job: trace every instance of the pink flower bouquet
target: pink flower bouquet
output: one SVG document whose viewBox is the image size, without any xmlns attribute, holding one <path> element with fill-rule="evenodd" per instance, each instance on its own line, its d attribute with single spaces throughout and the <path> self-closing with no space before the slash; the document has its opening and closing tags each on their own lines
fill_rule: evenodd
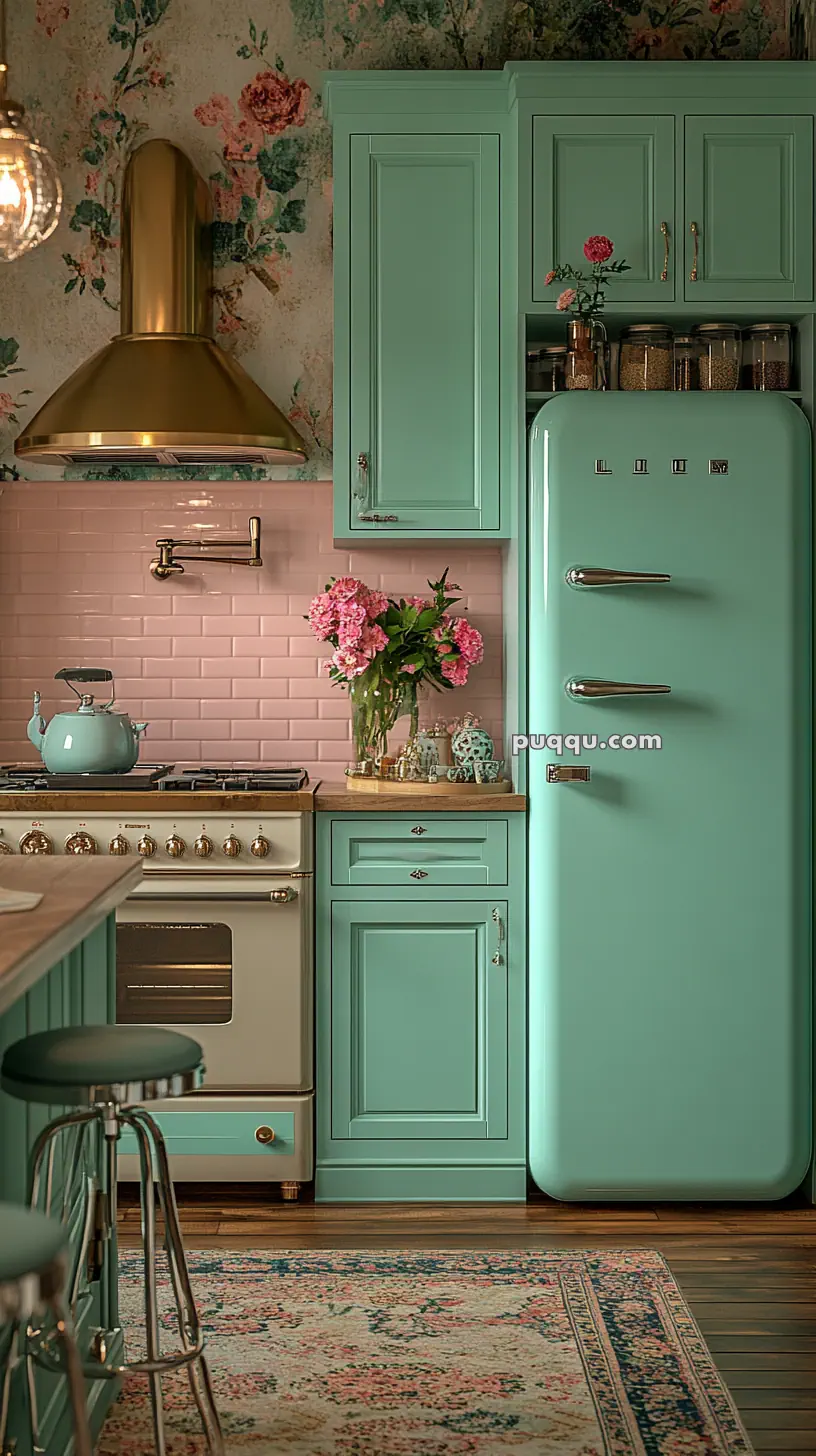
<svg viewBox="0 0 816 1456">
<path fill-rule="evenodd" d="M 566 282 L 570 285 L 561 292 L 555 305 L 560 312 L 572 312 L 580 319 L 588 323 L 598 318 L 605 305 L 605 289 L 612 277 L 630 269 L 626 261 L 612 261 L 614 246 L 611 240 L 603 235 L 592 235 L 584 244 L 583 251 L 587 260 L 592 266 L 588 275 L 567 265 L 558 265 L 547 273 L 544 282 L 548 286 L 555 282 Z"/>
<path fill-rule="evenodd" d="M 335 649 L 326 666 L 331 680 L 350 691 L 356 759 L 379 758 L 386 752 L 388 735 L 400 715 L 410 713 L 412 738 L 418 729 L 417 687 L 426 682 L 438 691 L 466 684 L 470 667 L 482 662 L 484 649 L 482 635 L 464 617 L 452 615 L 449 609 L 460 599 L 448 595 L 447 569 L 439 581 L 428 583 L 432 595 L 428 598 L 413 596 L 396 600 L 352 577 L 335 578 L 312 601 L 307 618 L 318 641 L 327 641 Z"/>
</svg>

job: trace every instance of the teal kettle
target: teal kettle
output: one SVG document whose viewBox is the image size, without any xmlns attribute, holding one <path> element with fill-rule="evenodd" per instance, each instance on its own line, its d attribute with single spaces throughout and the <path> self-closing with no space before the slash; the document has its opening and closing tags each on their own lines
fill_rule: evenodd
<svg viewBox="0 0 816 1456">
<path fill-rule="evenodd" d="M 27 728 L 28 738 L 41 753 L 46 769 L 52 773 L 95 773 L 128 772 L 138 759 L 140 735 L 147 729 L 148 723 L 134 723 L 126 713 L 112 711 L 114 700 L 113 675 L 110 670 L 98 668 L 63 668 L 55 674 L 55 681 L 65 681 L 79 699 L 77 710 L 55 714 L 47 725 L 40 713 L 41 693 L 34 693 L 34 711 Z M 73 683 L 111 683 L 111 696 L 106 704 L 96 705 L 92 694 L 78 692 Z"/>
</svg>

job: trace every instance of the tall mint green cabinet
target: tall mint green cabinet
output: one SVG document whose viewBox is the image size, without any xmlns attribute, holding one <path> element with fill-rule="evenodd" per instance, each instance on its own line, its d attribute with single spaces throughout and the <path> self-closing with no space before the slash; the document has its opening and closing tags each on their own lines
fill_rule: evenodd
<svg viewBox="0 0 816 1456">
<path fill-rule="evenodd" d="M 363 813 L 318 816 L 317 972 L 318 976 L 318 1144 L 316 1190 L 318 1200 L 522 1199 L 525 1195 L 524 956 L 523 814 Z"/>
<path fill-rule="evenodd" d="M 504 541 L 504 753 L 518 790 L 527 788 L 529 761 L 509 753 L 510 734 L 547 732 L 549 724 L 531 720 L 528 686 L 532 654 L 548 651 L 529 604 L 529 566 L 541 544 L 530 541 L 527 427 L 551 396 L 527 377 L 527 352 L 565 341 L 565 321 L 546 275 L 558 264 L 586 269 L 582 246 L 589 235 L 606 234 L 630 267 L 608 287 L 604 318 L 613 355 L 625 327 L 659 321 L 684 334 L 700 323 L 788 324 L 794 345 L 788 393 L 813 429 L 816 407 L 816 295 L 814 291 L 814 135 L 816 63 L 509 62 L 501 72 L 336 72 L 326 78 L 324 98 L 334 134 L 335 232 L 335 535 L 338 542 Z M 427 847 L 420 894 L 402 883 L 408 868 L 392 845 L 348 841 L 345 870 L 324 824 L 319 999 L 322 1075 L 330 1080 L 332 1112 L 321 1115 L 318 1197 L 397 1197 L 433 1182 L 451 1196 L 498 1196 L 498 1168 L 509 1166 L 516 1197 L 520 1124 L 513 1119 L 514 1058 L 524 1014 L 526 845 L 517 819 L 511 833 L 516 876 L 499 881 L 495 845 L 473 844 L 466 866 L 453 845 Z M 492 1096 L 503 1066 L 489 933 L 505 902 L 509 932 L 507 969 L 508 1139 L 495 1133 L 502 1103 Z M 541 1055 L 540 1025 L 531 1024 L 527 1058 Z M 689 442 L 673 445 L 679 480 Z M 568 947 L 551 986 L 571 972 Z M 443 963 L 450 973 L 432 977 L 427 963 Z M 538 777 L 532 796 L 555 793 Z M 624 951 L 609 951 L 611 978 Z M 682 731 L 692 736 L 699 728 L 686 714 Z M 807 1184 L 816 1200 L 816 1161 Z M 430 978 L 435 996 L 424 1020 Z M 644 453 L 631 438 L 632 463 Z M 439 1041 L 451 1048 L 440 1066 Z"/>
</svg>

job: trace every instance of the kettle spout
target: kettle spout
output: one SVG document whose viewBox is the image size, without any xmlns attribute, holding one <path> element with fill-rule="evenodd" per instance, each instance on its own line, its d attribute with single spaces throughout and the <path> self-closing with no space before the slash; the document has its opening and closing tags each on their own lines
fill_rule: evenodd
<svg viewBox="0 0 816 1456">
<path fill-rule="evenodd" d="M 32 744 L 41 751 L 46 725 L 40 713 L 41 694 L 35 691 L 33 705 L 34 709 L 33 714 L 27 726 L 27 735 Z"/>
<path fill-rule="evenodd" d="M 141 735 L 145 733 L 149 725 L 149 722 L 133 722 L 132 725 L 133 734 L 138 739 Z"/>
</svg>

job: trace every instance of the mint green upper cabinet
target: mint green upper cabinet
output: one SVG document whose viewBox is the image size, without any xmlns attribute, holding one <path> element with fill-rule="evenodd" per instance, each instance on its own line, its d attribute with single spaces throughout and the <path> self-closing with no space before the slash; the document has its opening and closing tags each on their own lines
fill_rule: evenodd
<svg viewBox="0 0 816 1456">
<path fill-rule="evenodd" d="M 346 247 L 348 251 L 348 299 L 336 296 L 336 401 L 340 411 L 349 408 L 348 428 L 341 420 L 335 462 L 335 535 L 457 534 L 499 530 L 500 269 L 499 264 L 499 135 L 350 135 L 348 239 L 336 251 L 341 281 Z"/>
<path fill-rule="evenodd" d="M 559 117 L 539 115 L 533 118 L 533 301 L 554 303 L 558 289 L 544 286 L 545 274 L 558 263 L 588 269 L 582 246 L 590 235 L 604 234 L 614 242 L 616 258 L 626 260 L 632 269 L 609 286 L 608 303 L 650 300 L 672 302 L 675 296 L 675 124 L 672 116 L 579 116 Z"/>
<path fill-rule="evenodd" d="M 413 898 L 404 902 L 385 900 L 335 902 L 331 908 L 331 1130 L 333 1139 L 418 1140 L 506 1138 L 508 1122 L 507 962 L 498 940 L 508 919 L 506 902 L 423 901 Z"/>
<path fill-rule="evenodd" d="M 687 116 L 685 122 L 685 298 L 690 302 L 747 302 L 811 300 L 813 296 L 813 122 L 811 116 L 733 116 Z M 698 229 L 698 255 L 695 281 L 693 223 Z"/>
</svg>

